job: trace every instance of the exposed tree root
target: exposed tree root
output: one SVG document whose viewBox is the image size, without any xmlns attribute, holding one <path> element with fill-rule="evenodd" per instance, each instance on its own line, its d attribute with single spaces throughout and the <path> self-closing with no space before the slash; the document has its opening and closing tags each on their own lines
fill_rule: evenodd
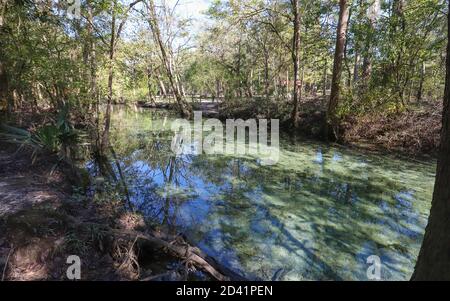
<svg viewBox="0 0 450 301">
<path fill-rule="evenodd" d="M 127 239 L 131 240 L 136 239 L 140 244 L 144 245 L 148 244 L 152 247 L 163 248 L 167 250 L 171 253 L 180 258 L 195 265 L 196 267 L 201 269 L 208 273 L 215 279 L 219 281 L 223 281 L 238 280 L 236 275 L 225 275 L 223 271 L 224 268 L 217 266 L 219 265 L 211 260 L 208 261 L 208 257 L 201 253 L 201 251 L 196 248 L 191 247 L 187 243 L 177 240 L 170 242 L 149 234 L 145 234 L 133 231 L 123 230 L 112 230 L 114 235 L 123 239 Z"/>
<path fill-rule="evenodd" d="M 73 225 L 76 227 L 83 228 L 93 226 L 102 231 L 107 236 L 113 236 L 115 240 L 121 239 L 134 242 L 140 246 L 147 246 L 156 249 L 160 248 L 185 261 L 187 265 L 192 264 L 196 267 L 206 272 L 218 281 L 246 281 L 247 279 L 223 266 L 210 257 L 205 254 L 199 249 L 191 246 L 180 236 L 172 236 L 162 233 L 144 233 L 132 230 L 110 229 L 101 224 L 83 223 L 77 222 L 73 220 Z"/>
</svg>

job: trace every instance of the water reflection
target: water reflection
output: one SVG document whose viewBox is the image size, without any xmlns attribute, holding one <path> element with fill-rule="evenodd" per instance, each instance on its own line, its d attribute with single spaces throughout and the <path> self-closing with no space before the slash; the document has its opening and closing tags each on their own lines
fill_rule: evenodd
<svg viewBox="0 0 450 301">
<path fill-rule="evenodd" d="M 290 280 L 312 279 L 317 280 L 357 279 L 366 280 L 367 256 L 378 255 L 382 260 L 382 279 L 407 280 L 411 275 L 426 223 L 433 183 L 434 163 L 411 163 L 384 156 L 366 155 L 315 143 L 281 141 L 280 162 L 274 166 L 261 166 L 256 159 L 244 157 L 210 156 L 205 155 L 175 157 L 170 149 L 172 135 L 169 131 L 171 119 L 164 111 L 143 111 L 118 110 L 114 113 L 112 139 L 118 164 L 111 167 L 116 171 L 121 170 L 131 200 L 135 208 L 168 229 L 185 232 L 190 240 L 223 263 L 251 278 Z"/>
</svg>

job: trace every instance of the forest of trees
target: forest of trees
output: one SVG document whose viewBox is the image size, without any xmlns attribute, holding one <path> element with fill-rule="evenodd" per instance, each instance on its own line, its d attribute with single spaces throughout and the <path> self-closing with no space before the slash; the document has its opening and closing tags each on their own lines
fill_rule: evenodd
<svg viewBox="0 0 450 301">
<path fill-rule="evenodd" d="M 341 142 L 349 126 L 368 116 L 389 116 L 390 120 L 427 110 L 440 117 L 444 97 L 444 129 L 441 137 L 437 181 L 430 223 L 414 280 L 450 279 L 450 245 L 447 240 L 450 230 L 447 216 L 450 211 L 449 172 L 450 140 L 448 24 L 449 2 L 443 0 L 212 0 L 198 27 L 193 19 L 177 14 L 179 1 L 135 0 L 82 0 L 78 11 L 65 1 L 39 0 L 0 0 L 0 107 L 2 119 L 50 114 L 57 115 L 55 124 L 64 154 L 68 157 L 73 129 L 93 129 L 91 137 L 100 153 L 108 152 L 110 145 L 111 111 L 115 104 L 155 106 L 168 101 L 182 117 L 191 118 L 199 100 L 206 99 L 219 104 L 225 116 L 279 118 L 286 131 L 294 134 L 309 126 L 318 128 L 315 137 L 334 142 Z M 55 142 L 49 138 L 40 142 L 50 144 Z M 404 140 L 414 138 L 404 134 Z M 418 138 L 417 144 L 427 144 Z"/>
<path fill-rule="evenodd" d="M 173 7 L 157 5 L 152 1 L 81 1 L 81 18 L 70 17 L 65 13 L 64 0 L 58 5 L 51 1 L 2 1 L 1 64 L 2 107 L 11 112 L 18 109 L 58 108 L 63 101 L 72 103 L 82 115 L 95 109 L 96 105 L 124 102 L 154 101 L 155 96 L 173 95 L 184 115 L 189 115 L 189 105 L 185 99 L 190 95 L 221 97 L 231 101 L 241 98 L 258 99 L 258 106 L 266 106 L 269 115 L 272 102 L 284 108 L 284 117 L 297 127 L 303 99 L 331 94 L 329 104 L 323 104 L 327 109 L 328 121 L 333 130 L 330 136 L 338 136 L 337 125 L 342 117 L 351 114 L 371 113 L 375 110 L 394 112 L 404 110 L 423 100 L 438 100 L 442 98 L 445 58 L 445 2 L 436 0 L 346 1 L 243 1 L 213 1 L 206 14 L 209 20 L 202 30 L 192 31 L 191 20 L 175 16 Z"/>
</svg>

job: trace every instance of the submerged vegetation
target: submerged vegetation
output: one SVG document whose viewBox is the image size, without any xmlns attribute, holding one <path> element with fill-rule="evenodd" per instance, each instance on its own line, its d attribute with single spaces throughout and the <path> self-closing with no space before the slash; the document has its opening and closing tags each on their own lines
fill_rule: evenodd
<svg viewBox="0 0 450 301">
<path fill-rule="evenodd" d="M 109 0 L 53 1 L 0 0 L 0 277 L 13 280 L 65 279 L 65 255 L 77 254 L 97 270 L 83 270 L 84 279 L 199 280 L 366 280 L 366 258 L 379 255 L 384 265 L 381 280 L 408 280 L 412 275 L 429 216 L 437 157 L 438 174 L 430 225 L 413 279 L 448 279 L 450 263 L 443 259 L 449 247 L 445 242 L 449 196 L 448 170 L 449 142 L 448 1 L 440 0 L 204 0 L 200 1 L 150 0 Z M 171 123 L 177 117 L 193 119 L 195 110 L 215 119 L 279 119 L 281 127 L 280 162 L 267 167 L 252 155 L 173 154 Z M 185 142 L 188 149 L 195 149 L 200 141 Z M 436 244 L 438 252 L 428 251 Z"/>
</svg>

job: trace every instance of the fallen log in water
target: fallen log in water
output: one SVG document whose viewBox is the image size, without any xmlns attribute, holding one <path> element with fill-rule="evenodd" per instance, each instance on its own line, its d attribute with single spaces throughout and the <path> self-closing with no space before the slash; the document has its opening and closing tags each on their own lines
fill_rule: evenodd
<svg viewBox="0 0 450 301">
<path fill-rule="evenodd" d="M 176 236 L 168 234 L 164 232 L 153 232 L 149 235 L 161 239 L 164 241 L 168 241 L 172 242 L 176 241 L 183 246 L 189 246 L 189 251 L 196 254 L 200 257 L 204 259 L 207 263 L 213 267 L 222 274 L 227 276 L 231 281 L 250 281 L 246 278 L 232 270 L 221 264 L 214 258 L 208 255 L 203 252 L 198 248 L 191 246 L 189 241 L 184 236 L 178 235 Z M 257 278 L 256 278 L 253 280 L 262 280 Z"/>
<path fill-rule="evenodd" d="M 124 230 L 113 230 L 114 235 L 124 239 L 132 240 L 137 239 L 138 243 L 145 244 L 149 244 L 154 247 L 161 247 L 166 249 L 178 257 L 183 259 L 192 263 L 197 267 L 205 271 L 211 275 L 215 279 L 219 281 L 228 281 L 232 280 L 232 278 L 221 273 L 218 268 L 214 267 L 214 263 L 210 263 L 204 258 L 199 254 L 199 250 L 188 245 L 189 244 L 181 245 L 177 244 L 177 242 L 169 242 L 162 239 L 154 236 L 150 234 L 145 234 L 134 231 Z"/>
<path fill-rule="evenodd" d="M 70 218 L 73 227 L 85 229 L 88 227 L 93 227 L 105 234 L 113 236 L 115 239 L 119 238 L 130 241 L 135 241 L 142 245 L 148 245 L 154 248 L 161 248 L 165 249 L 177 257 L 193 264 L 198 268 L 201 269 L 209 274 L 215 279 L 219 281 L 247 281 L 249 280 L 217 262 L 215 259 L 203 253 L 200 249 L 193 247 L 186 242 L 182 237 L 169 235 L 163 232 L 145 233 L 132 230 L 112 229 L 105 225 L 87 222 L 80 222 L 73 218 Z"/>
</svg>

